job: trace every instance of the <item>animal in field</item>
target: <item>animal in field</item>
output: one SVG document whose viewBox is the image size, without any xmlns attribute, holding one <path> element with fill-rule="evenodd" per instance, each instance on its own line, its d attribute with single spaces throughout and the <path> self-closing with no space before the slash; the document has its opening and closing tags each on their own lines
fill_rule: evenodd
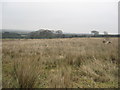
<svg viewBox="0 0 120 90">
<path fill-rule="evenodd" d="M 104 31 L 105 38 L 104 38 L 103 42 L 104 44 L 108 44 L 112 43 L 110 40 L 109 35 L 108 37 L 108 32 Z"/>
<path fill-rule="evenodd" d="M 113 43 L 109 40 L 105 39 L 103 41 L 104 44 L 108 44 Z"/>
</svg>

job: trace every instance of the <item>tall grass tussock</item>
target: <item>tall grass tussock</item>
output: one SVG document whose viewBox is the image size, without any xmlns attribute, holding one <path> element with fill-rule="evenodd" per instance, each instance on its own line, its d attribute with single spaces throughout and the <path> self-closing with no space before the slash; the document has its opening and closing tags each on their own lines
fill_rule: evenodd
<svg viewBox="0 0 120 90">
<path fill-rule="evenodd" d="M 3 71 L 2 79 L 3 77 L 2 83 L 2 87 L 5 88 L 117 88 L 118 86 L 118 38 L 111 38 L 112 43 L 108 44 L 106 44 L 102 43 L 102 38 L 67 38 L 62 39 L 19 39 L 21 40 L 13 39 L 3 39 L 2 42 L 2 73 Z"/>
</svg>

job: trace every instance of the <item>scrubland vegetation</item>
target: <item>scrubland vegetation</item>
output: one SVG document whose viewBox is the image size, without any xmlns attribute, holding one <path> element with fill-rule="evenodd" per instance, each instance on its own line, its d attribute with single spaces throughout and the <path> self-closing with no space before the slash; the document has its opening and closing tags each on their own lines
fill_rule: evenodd
<svg viewBox="0 0 120 90">
<path fill-rule="evenodd" d="M 118 39 L 116 38 L 111 38 L 112 43 L 108 44 L 106 44 L 102 43 L 103 38 L 70 38 L 64 39 L 66 38 L 62 39 L 18 39 L 20 40 L 14 39 L 3 39 L 2 44 L 2 71 L 3 69 L 2 78 L 2 82 L 3 88 L 117 88 L 118 86 Z"/>
<path fill-rule="evenodd" d="M 0 90 L 2 87 L 2 40 L 0 38 Z"/>
</svg>

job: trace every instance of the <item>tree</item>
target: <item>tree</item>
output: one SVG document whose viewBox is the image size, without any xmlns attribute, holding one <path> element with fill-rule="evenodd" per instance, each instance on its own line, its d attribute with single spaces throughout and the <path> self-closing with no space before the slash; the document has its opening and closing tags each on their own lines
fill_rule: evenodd
<svg viewBox="0 0 120 90">
<path fill-rule="evenodd" d="M 56 37 L 58 37 L 58 38 L 62 37 L 63 32 L 61 31 L 63 30 L 58 30 L 54 33 L 56 33 Z"/>
<path fill-rule="evenodd" d="M 62 30 L 58 30 L 57 29 L 56 34 L 63 34 Z"/>
<path fill-rule="evenodd" d="M 99 35 L 99 32 L 94 30 L 95 31 L 91 31 L 91 35 L 92 34 L 95 36 Z"/>
<path fill-rule="evenodd" d="M 104 35 L 108 35 L 108 32 L 104 31 Z"/>
<path fill-rule="evenodd" d="M 53 32 L 51 30 L 47 30 L 41 29 L 40 30 L 33 32 L 29 33 L 28 36 L 28 37 L 33 38 L 53 38 L 54 36 Z"/>
</svg>

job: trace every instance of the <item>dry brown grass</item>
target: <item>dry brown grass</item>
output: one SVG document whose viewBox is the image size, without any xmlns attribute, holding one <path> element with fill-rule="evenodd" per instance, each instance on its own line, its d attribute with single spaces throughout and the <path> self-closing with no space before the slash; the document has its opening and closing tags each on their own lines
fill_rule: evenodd
<svg viewBox="0 0 120 90">
<path fill-rule="evenodd" d="M 102 43 L 103 39 L 99 38 L 74 38 L 68 39 L 70 38 L 66 39 L 24 39 L 16 40 L 18 39 L 13 40 L 7 39 L 9 40 L 3 40 L 2 46 L 3 54 L 2 52 L 3 68 L 3 87 L 6 88 L 14 87 L 15 88 L 67 88 L 88 88 L 86 87 L 93 88 L 103 88 L 118 87 L 118 83 L 117 85 L 118 79 L 118 68 L 117 64 L 118 56 L 118 43 L 117 38 L 111 38 L 112 44 L 106 45 Z"/>
<path fill-rule="evenodd" d="M 2 40 L 0 38 L 0 89 L 2 89 Z"/>
</svg>

